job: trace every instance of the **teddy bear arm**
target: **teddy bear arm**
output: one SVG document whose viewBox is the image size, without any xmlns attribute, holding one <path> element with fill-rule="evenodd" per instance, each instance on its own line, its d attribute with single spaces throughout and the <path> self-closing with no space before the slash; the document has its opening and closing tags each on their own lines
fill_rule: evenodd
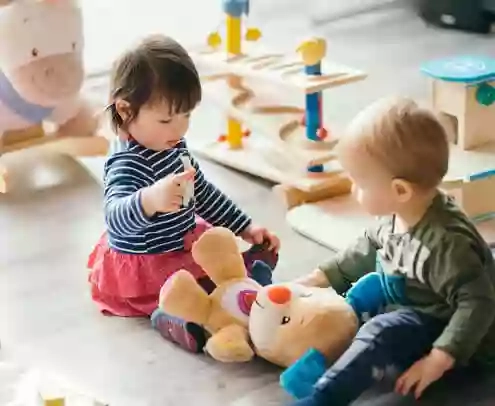
<svg viewBox="0 0 495 406">
<path fill-rule="evenodd" d="M 254 352 L 250 345 L 247 331 L 244 327 L 237 325 L 230 325 L 223 328 L 211 336 L 206 345 L 206 352 L 215 359 L 221 362 L 229 363 L 240 362 L 249 362 L 254 356 Z"/>
</svg>

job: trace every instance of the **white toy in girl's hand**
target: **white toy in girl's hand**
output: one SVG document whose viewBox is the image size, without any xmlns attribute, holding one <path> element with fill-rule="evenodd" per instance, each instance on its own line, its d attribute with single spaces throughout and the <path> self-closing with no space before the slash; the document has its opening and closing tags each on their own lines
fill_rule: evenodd
<svg viewBox="0 0 495 406">
<path fill-rule="evenodd" d="M 21 130 L 48 121 L 56 124 L 61 135 L 92 135 L 96 128 L 96 119 L 79 95 L 84 76 L 84 69 L 82 56 L 83 38 L 82 12 L 76 0 L 0 0 L 0 134 L 10 130 Z"/>
<path fill-rule="evenodd" d="M 183 197 L 183 206 L 187 207 L 192 199 L 194 195 L 194 179 L 187 181 L 185 185 L 185 191 Z M 181 155 L 180 159 L 181 159 L 183 166 L 184 171 L 186 171 L 193 168 L 190 158 L 186 155 Z"/>
</svg>

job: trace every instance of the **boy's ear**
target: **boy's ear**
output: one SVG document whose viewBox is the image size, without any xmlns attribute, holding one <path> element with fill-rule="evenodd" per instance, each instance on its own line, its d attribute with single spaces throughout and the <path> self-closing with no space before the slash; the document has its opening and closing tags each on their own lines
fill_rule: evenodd
<svg viewBox="0 0 495 406">
<path fill-rule="evenodd" d="M 116 99 L 115 102 L 115 108 L 117 112 L 121 118 L 124 122 L 128 120 L 131 116 L 130 103 L 125 100 L 121 99 Z"/>
<path fill-rule="evenodd" d="M 398 202 L 403 203 L 408 202 L 412 198 L 413 192 L 413 188 L 410 182 L 400 178 L 392 179 L 392 183 L 391 185 L 393 194 Z"/>
</svg>

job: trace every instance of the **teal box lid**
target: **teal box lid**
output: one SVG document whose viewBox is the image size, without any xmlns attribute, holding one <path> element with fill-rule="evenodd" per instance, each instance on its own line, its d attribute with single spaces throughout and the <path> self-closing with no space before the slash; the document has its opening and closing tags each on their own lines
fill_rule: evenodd
<svg viewBox="0 0 495 406">
<path fill-rule="evenodd" d="M 495 80 L 495 58 L 479 55 L 466 55 L 462 56 L 456 56 L 440 59 L 430 61 L 423 64 L 420 69 L 422 73 L 439 80 L 469 84 Z"/>
</svg>

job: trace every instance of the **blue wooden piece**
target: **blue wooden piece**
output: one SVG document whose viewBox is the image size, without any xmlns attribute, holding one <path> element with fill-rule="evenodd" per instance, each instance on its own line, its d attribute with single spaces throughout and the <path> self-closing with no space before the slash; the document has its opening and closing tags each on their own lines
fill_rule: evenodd
<svg viewBox="0 0 495 406">
<path fill-rule="evenodd" d="M 436 79 L 452 82 L 471 84 L 481 83 L 487 81 L 495 80 L 495 59 L 487 56 L 466 55 L 464 56 L 457 56 L 430 61 L 420 66 L 423 73 Z"/>
<path fill-rule="evenodd" d="M 241 18 L 242 14 L 249 15 L 249 0 L 223 0 L 223 11 L 230 16 L 236 18 Z"/>
<path fill-rule="evenodd" d="M 315 141 L 319 141 L 318 134 L 318 130 L 321 126 L 321 92 L 315 92 L 317 93 L 306 94 L 305 99 L 306 110 L 305 115 L 306 135 L 309 140 Z M 305 75 L 322 75 L 321 67 L 321 63 L 318 63 L 314 65 L 305 65 Z"/>
<path fill-rule="evenodd" d="M 475 173 L 470 175 L 468 179 L 470 181 L 474 181 L 488 178 L 494 176 L 495 176 L 495 169 L 490 169 L 492 170 L 488 170 L 480 172 Z"/>
<path fill-rule="evenodd" d="M 308 166 L 307 171 L 313 173 L 320 173 L 324 172 L 324 166 L 323 164 L 320 164 L 316 165 Z"/>
</svg>

